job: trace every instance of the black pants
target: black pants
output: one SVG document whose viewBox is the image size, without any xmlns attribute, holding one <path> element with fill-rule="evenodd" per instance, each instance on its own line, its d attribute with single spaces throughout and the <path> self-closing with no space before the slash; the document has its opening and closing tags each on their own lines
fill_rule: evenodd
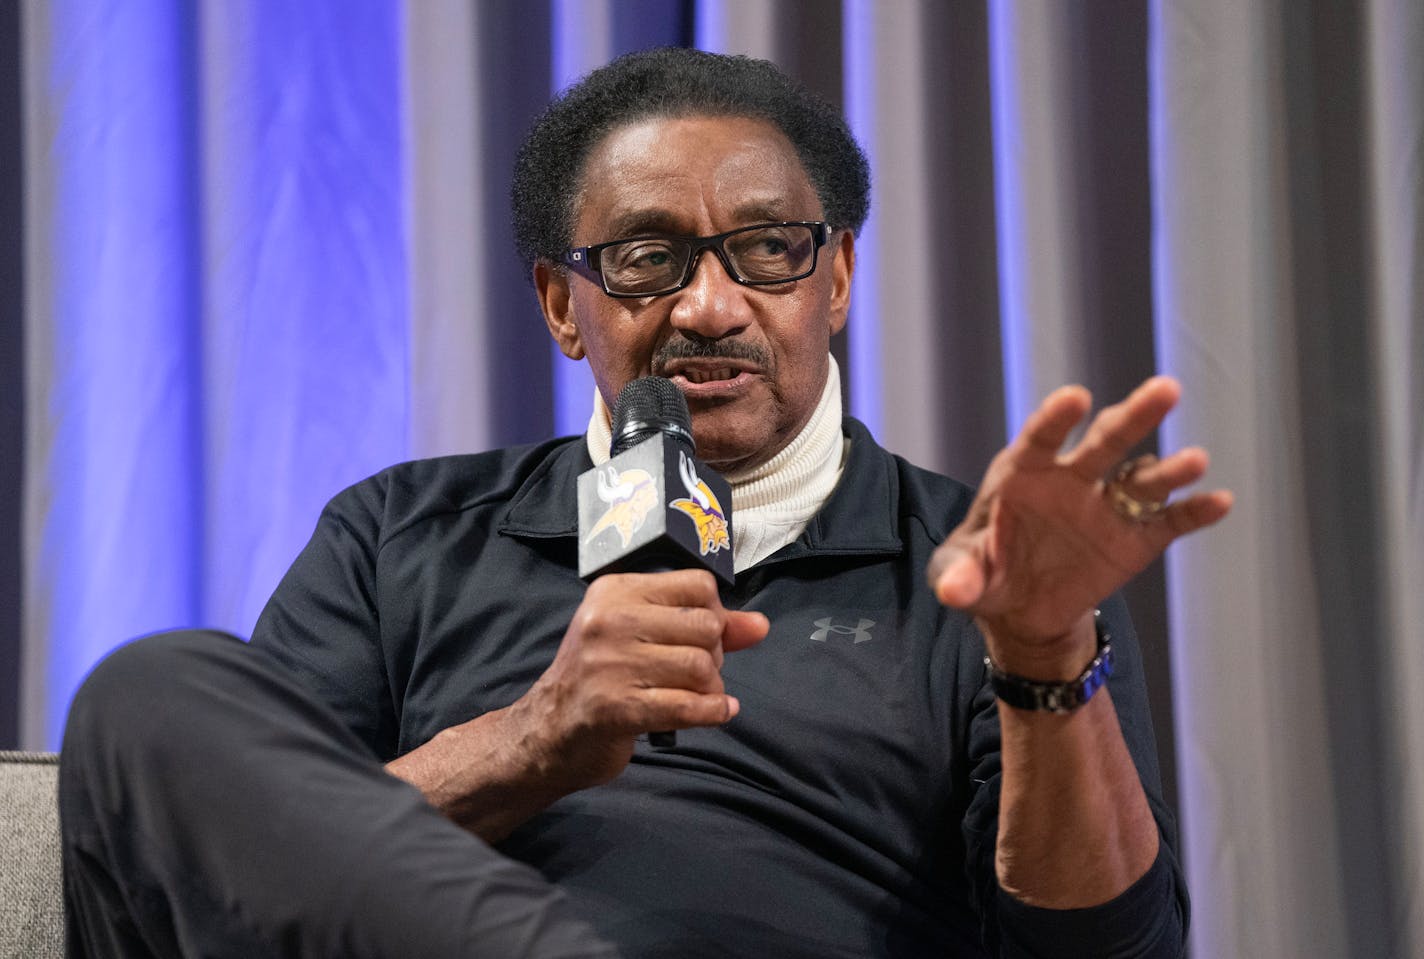
<svg viewBox="0 0 1424 959">
<path fill-rule="evenodd" d="M 506 858 L 441 816 L 411 787 L 391 776 L 339 720 L 255 649 L 224 633 L 192 630 L 149 637 L 117 650 L 95 669 L 73 702 L 61 752 L 60 801 L 70 956 L 337 957 L 580 957 L 617 955 L 573 914 L 563 895 L 533 870 Z"/>
</svg>

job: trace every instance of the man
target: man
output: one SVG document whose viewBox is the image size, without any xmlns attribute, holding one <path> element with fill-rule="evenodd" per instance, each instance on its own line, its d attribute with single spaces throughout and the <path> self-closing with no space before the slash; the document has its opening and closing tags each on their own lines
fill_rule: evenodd
<svg viewBox="0 0 1424 959">
<path fill-rule="evenodd" d="M 338 495 L 266 610 L 249 647 L 185 635 L 151 640 L 112 656 L 75 703 L 63 771 L 68 883 L 76 942 L 137 954 L 750 956 L 1179 955 L 1187 904 L 1161 805 L 1134 635 L 1115 590 L 1180 535 L 1220 519 L 1231 503 L 1225 492 L 1165 500 L 1206 470 L 1200 449 L 1118 466 L 1176 402 L 1176 384 L 1159 377 L 1095 417 L 1076 447 L 1060 449 L 1090 403 L 1079 387 L 1053 393 L 991 466 L 977 493 L 894 458 L 842 412 L 829 339 L 847 321 L 856 232 L 868 210 L 865 162 L 840 118 L 765 63 L 669 49 L 625 58 L 586 77 L 539 120 L 520 157 L 515 189 L 516 230 L 550 331 L 566 355 L 589 362 L 599 391 L 587 438 L 395 467 Z M 574 479 L 609 456 L 608 407 L 627 382 L 650 373 L 669 377 L 687 397 L 699 454 L 733 483 L 737 583 L 723 590 L 702 570 L 578 580 Z M 136 687 L 177 706 L 124 707 Z M 646 732 L 680 730 L 675 749 L 653 749 Z"/>
</svg>

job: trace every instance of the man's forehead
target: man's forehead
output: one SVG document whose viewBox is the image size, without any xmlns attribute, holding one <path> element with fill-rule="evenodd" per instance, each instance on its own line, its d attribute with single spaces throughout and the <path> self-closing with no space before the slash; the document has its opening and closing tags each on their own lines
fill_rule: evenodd
<svg viewBox="0 0 1424 959">
<path fill-rule="evenodd" d="M 723 222 L 755 222 L 769 220 L 818 218 L 819 202 L 798 156 L 782 132 L 767 121 L 740 117 L 658 118 L 627 125 L 609 133 L 592 151 L 583 173 L 578 206 L 581 225 L 610 236 L 685 231 L 691 221 L 708 214 Z"/>
</svg>

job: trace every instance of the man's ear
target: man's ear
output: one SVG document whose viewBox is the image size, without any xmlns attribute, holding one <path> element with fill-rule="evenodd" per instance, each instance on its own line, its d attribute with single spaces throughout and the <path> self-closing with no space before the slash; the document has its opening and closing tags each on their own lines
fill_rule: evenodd
<svg viewBox="0 0 1424 959">
<path fill-rule="evenodd" d="M 850 302 L 851 284 L 854 268 L 854 236 L 850 230 L 842 230 L 839 235 L 839 242 L 834 255 L 832 266 L 832 294 L 829 312 L 832 335 L 840 332 L 846 325 Z"/>
<path fill-rule="evenodd" d="M 549 330 L 563 354 L 573 360 L 584 359 L 585 352 L 578 329 L 573 317 L 571 298 L 567 274 L 546 261 L 540 260 L 535 263 L 533 271 L 534 284 L 543 314 Z"/>
</svg>

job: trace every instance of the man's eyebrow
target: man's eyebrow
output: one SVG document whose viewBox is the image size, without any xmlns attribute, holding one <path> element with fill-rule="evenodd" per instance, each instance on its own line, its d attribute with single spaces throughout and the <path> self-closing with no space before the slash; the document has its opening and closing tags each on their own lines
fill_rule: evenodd
<svg viewBox="0 0 1424 959">
<path fill-rule="evenodd" d="M 735 213 L 738 222 L 748 224 L 760 222 L 775 222 L 798 219 L 787 214 L 787 204 L 783 199 L 778 198 L 750 202 L 736 208 Z"/>
<path fill-rule="evenodd" d="M 612 219 L 601 242 L 651 234 L 688 235 L 685 224 L 669 211 L 656 209 L 641 209 L 619 214 Z M 775 222 L 794 218 L 787 215 L 787 205 L 780 197 L 748 202 L 734 210 L 735 222 L 740 225 L 748 225 L 761 222 Z"/>
<path fill-rule="evenodd" d="M 608 226 L 606 239 L 612 240 L 648 234 L 679 234 L 683 232 L 673 215 L 663 210 L 633 210 L 615 217 Z"/>
</svg>

